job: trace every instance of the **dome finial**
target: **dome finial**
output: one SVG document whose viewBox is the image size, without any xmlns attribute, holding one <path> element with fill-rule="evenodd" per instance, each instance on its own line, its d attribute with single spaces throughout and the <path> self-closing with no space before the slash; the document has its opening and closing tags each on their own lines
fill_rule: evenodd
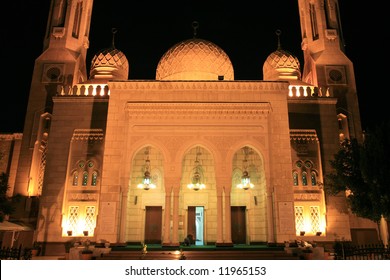
<svg viewBox="0 0 390 280">
<path fill-rule="evenodd" d="M 199 27 L 199 23 L 197 21 L 193 21 L 192 23 L 193 31 L 194 38 L 196 38 L 197 34 L 197 30 Z"/>
<path fill-rule="evenodd" d="M 112 38 L 112 48 L 115 48 L 115 42 L 114 44 L 115 39 L 114 41 L 115 38 L 115 35 L 117 32 L 118 31 L 117 28 L 112 28 L 112 35 L 113 33 Z"/>
<path fill-rule="evenodd" d="M 277 34 L 278 40 L 278 45 L 277 49 L 280 50 L 281 48 L 280 37 L 281 33 L 282 33 L 280 29 L 277 29 L 275 32 L 276 36 Z"/>
</svg>

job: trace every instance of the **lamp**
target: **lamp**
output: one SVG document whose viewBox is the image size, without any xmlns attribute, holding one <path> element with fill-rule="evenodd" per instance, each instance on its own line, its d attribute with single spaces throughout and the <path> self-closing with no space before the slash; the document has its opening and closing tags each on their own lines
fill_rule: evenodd
<svg viewBox="0 0 390 280">
<path fill-rule="evenodd" d="M 145 160 L 145 164 L 144 168 L 145 170 L 143 179 L 141 183 L 137 185 L 137 188 L 143 189 L 145 190 L 154 189 L 157 187 L 152 182 L 150 174 L 150 168 L 149 151 L 149 147 L 147 147 L 145 151 L 145 155 L 146 159 Z"/>
<path fill-rule="evenodd" d="M 195 169 L 194 174 L 192 178 L 192 183 L 188 184 L 187 187 L 196 191 L 203 189 L 205 189 L 205 184 L 201 183 L 201 176 L 200 172 L 201 170 L 201 166 L 199 160 L 199 156 L 201 155 L 199 146 L 197 149 L 197 150 L 195 162 Z"/>
<path fill-rule="evenodd" d="M 241 183 L 237 185 L 237 188 L 247 190 L 251 188 L 254 188 L 254 184 L 251 183 L 249 174 L 247 170 L 248 164 L 248 160 L 247 158 L 249 153 L 249 149 L 248 147 L 244 147 L 243 150 L 244 154 L 243 167 L 243 173 L 241 179 Z"/>
</svg>

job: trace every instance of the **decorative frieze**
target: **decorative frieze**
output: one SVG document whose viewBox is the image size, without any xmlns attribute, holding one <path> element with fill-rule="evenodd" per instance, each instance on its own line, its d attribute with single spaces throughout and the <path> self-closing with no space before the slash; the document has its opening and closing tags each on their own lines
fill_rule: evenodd
<svg viewBox="0 0 390 280">
<path fill-rule="evenodd" d="M 68 195 L 70 196 L 69 197 L 68 202 L 81 201 L 97 201 L 98 199 L 98 194 L 94 193 L 72 193 Z"/>
<path fill-rule="evenodd" d="M 317 190 L 313 190 L 311 191 L 294 191 L 294 201 L 320 201 L 322 196 L 321 191 Z"/>
<path fill-rule="evenodd" d="M 145 120 L 169 120 L 173 119 L 188 120 L 227 120 L 231 121 L 236 120 L 248 120 L 257 121 L 267 119 L 268 114 L 271 112 L 271 106 L 268 102 L 248 103 L 193 103 L 169 102 L 165 103 L 151 102 L 145 103 L 142 102 L 138 103 L 127 103 L 126 108 L 129 119 Z"/>
</svg>

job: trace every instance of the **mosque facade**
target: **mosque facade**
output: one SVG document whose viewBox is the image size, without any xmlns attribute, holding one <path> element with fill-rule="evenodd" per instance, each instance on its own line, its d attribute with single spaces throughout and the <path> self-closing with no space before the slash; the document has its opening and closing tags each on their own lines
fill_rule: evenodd
<svg viewBox="0 0 390 280">
<path fill-rule="evenodd" d="M 93 0 L 62 1 L 52 0 L 43 52 L 35 61 L 23 135 L 2 137 L 2 143 L 16 142 L 13 160 L 7 155 L 11 189 L 25 197 L 25 207 L 21 219 L 35 221 L 36 240 L 49 243 L 63 242 L 76 237 L 119 243 L 177 245 L 190 233 L 198 245 L 232 246 L 236 244 L 255 244 L 280 243 L 298 238 L 319 241 L 350 240 L 367 236 L 367 230 L 376 236 L 376 225 L 367 220 L 356 217 L 349 212 L 344 195 L 328 196 L 324 190 L 324 177 L 332 170 L 329 162 L 338 151 L 340 140 L 352 137 L 362 140 L 362 133 L 353 64 L 344 52 L 338 1 L 298 0 L 304 61 L 302 73 L 298 58 L 280 46 L 264 60 L 262 80 L 235 80 L 233 65 L 221 46 L 197 36 L 175 43 L 158 62 L 155 80 L 132 80 L 126 55 L 113 45 L 97 53 L 92 60 L 89 74 L 85 68 Z"/>
</svg>

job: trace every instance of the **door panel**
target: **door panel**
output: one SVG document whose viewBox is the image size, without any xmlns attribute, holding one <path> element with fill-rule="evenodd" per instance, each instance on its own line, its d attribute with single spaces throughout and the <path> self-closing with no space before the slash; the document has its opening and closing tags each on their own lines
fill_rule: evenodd
<svg viewBox="0 0 390 280">
<path fill-rule="evenodd" d="M 246 207 L 244 206 L 232 206 L 231 209 L 231 228 L 232 240 L 233 244 L 246 244 L 246 217 L 245 213 L 246 211 Z"/>
<path fill-rule="evenodd" d="M 145 229 L 145 243 L 150 244 L 161 244 L 162 222 L 162 207 L 160 206 L 146 206 Z"/>
<path fill-rule="evenodd" d="M 194 206 L 188 206 L 188 220 L 187 231 L 187 235 L 190 234 L 193 236 L 193 240 L 196 240 L 196 207 Z"/>
</svg>

